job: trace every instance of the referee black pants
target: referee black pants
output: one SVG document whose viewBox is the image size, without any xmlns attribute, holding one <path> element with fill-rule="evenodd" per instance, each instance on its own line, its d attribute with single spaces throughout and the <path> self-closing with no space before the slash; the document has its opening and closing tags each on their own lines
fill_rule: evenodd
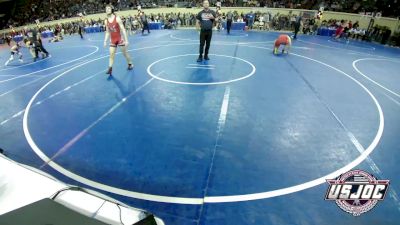
<svg viewBox="0 0 400 225">
<path fill-rule="evenodd" d="M 142 33 L 143 34 L 146 29 L 148 33 L 150 33 L 149 26 L 148 22 L 143 22 Z"/>
<path fill-rule="evenodd" d="M 78 30 L 78 32 L 81 37 L 82 40 L 83 38 L 82 31 L 82 27 L 79 27 Z"/>
<path fill-rule="evenodd" d="M 229 19 L 227 21 L 227 33 L 230 34 L 231 27 L 232 23 L 232 21 L 233 20 Z"/>
<path fill-rule="evenodd" d="M 207 56 L 209 51 L 212 35 L 212 30 L 201 30 L 200 35 L 200 45 L 199 54 L 201 58 L 204 50 L 204 55 Z M 204 48 L 204 44 L 205 46 L 205 51 Z"/>
<path fill-rule="evenodd" d="M 49 53 L 47 51 L 39 41 L 35 43 L 35 49 L 34 47 L 35 51 L 35 58 L 38 58 L 38 55 L 39 51 L 42 52 L 48 56 Z"/>
<path fill-rule="evenodd" d="M 294 38 L 295 40 L 297 37 L 297 35 L 300 29 L 300 24 L 295 24 L 294 27 L 295 25 Z"/>
</svg>

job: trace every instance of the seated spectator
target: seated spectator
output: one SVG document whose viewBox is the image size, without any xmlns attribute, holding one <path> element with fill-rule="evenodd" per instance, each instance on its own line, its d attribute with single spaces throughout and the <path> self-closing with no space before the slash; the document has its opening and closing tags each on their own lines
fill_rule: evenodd
<svg viewBox="0 0 400 225">
<path fill-rule="evenodd" d="M 58 42 L 64 39 L 63 38 L 60 34 L 59 36 L 55 36 L 50 39 L 49 38 L 49 43 L 52 42 Z"/>
<path fill-rule="evenodd" d="M 357 40 L 360 38 L 363 40 L 365 39 L 365 31 L 364 29 L 354 28 L 354 25 L 353 28 L 349 30 L 349 37 Z"/>
</svg>

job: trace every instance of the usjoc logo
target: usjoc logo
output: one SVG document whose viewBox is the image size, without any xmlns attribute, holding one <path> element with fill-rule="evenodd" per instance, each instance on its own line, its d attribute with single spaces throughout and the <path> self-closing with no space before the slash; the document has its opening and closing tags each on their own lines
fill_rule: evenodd
<svg viewBox="0 0 400 225">
<path fill-rule="evenodd" d="M 328 179 L 327 181 L 329 185 L 326 195 L 325 200 L 331 200 L 336 201 L 336 203 L 340 208 L 346 212 L 350 213 L 354 216 L 358 216 L 372 209 L 376 205 L 378 201 L 382 201 L 385 197 L 388 189 L 389 184 L 389 180 L 378 180 L 372 175 L 364 171 L 360 170 L 353 170 L 343 174 L 336 179 L 332 180 Z"/>
</svg>

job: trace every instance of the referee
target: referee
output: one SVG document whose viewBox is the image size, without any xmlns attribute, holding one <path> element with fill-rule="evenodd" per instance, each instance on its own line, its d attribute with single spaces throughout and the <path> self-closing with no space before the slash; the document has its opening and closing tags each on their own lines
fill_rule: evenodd
<svg viewBox="0 0 400 225">
<path fill-rule="evenodd" d="M 142 35 L 144 34 L 144 30 L 146 29 L 149 35 L 150 32 L 149 27 L 147 14 L 146 16 L 145 14 L 142 10 L 142 12 L 140 12 L 140 18 L 142 25 Z"/>
<path fill-rule="evenodd" d="M 227 23 L 227 33 L 230 34 L 231 26 L 232 24 L 233 14 L 230 10 L 226 15 Z"/>
<path fill-rule="evenodd" d="M 204 9 L 197 14 L 196 18 L 197 20 L 196 27 L 199 31 L 200 28 L 200 42 L 199 57 L 196 62 L 201 62 L 203 59 L 203 50 L 204 52 L 204 58 L 205 60 L 209 60 L 208 53 L 212 36 L 212 30 L 214 26 L 215 22 L 216 14 L 214 11 L 209 9 L 209 4 L 208 0 L 204 0 L 203 5 Z M 204 44 L 206 44 L 205 48 L 205 52 L 204 49 Z"/>
<path fill-rule="evenodd" d="M 38 32 L 38 30 L 34 28 L 31 29 L 27 31 L 27 36 L 29 37 L 30 41 L 33 45 L 35 54 L 34 55 L 34 60 L 35 62 L 38 58 L 38 55 L 39 51 L 46 55 L 42 57 L 45 58 L 46 58 L 50 55 L 49 54 L 43 46 L 42 43 L 40 36 L 40 32 Z"/>
<path fill-rule="evenodd" d="M 303 24 L 302 20 L 302 16 L 300 12 L 300 15 L 296 17 L 294 25 L 295 30 L 294 33 L 293 39 L 297 39 L 297 35 L 300 30 L 300 28 Z"/>
</svg>

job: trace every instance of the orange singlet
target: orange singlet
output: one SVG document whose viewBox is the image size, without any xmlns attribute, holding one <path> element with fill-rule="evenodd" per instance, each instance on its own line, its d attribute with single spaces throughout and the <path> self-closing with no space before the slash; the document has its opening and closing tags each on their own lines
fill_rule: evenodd
<svg viewBox="0 0 400 225">
<path fill-rule="evenodd" d="M 289 44 L 289 36 L 284 34 L 281 34 L 275 42 L 275 47 L 279 47 L 281 45 L 285 45 Z"/>
</svg>

